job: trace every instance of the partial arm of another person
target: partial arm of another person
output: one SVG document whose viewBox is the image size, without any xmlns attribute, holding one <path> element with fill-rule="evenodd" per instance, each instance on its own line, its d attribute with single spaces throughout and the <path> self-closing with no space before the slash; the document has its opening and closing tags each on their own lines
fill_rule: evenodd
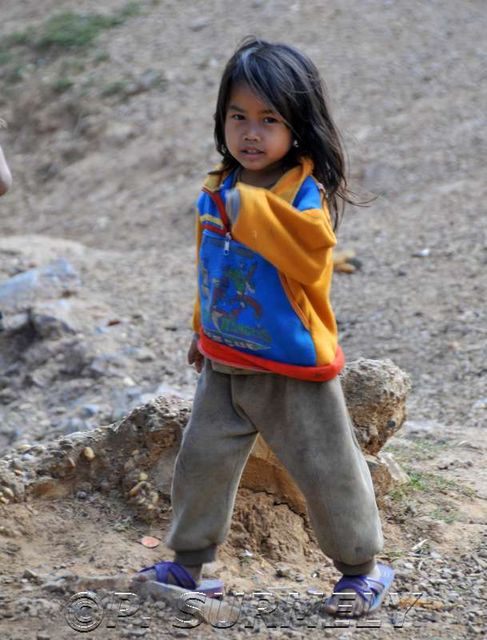
<svg viewBox="0 0 487 640">
<path fill-rule="evenodd" d="M 4 195 L 8 190 L 11 186 L 12 182 L 12 178 L 10 170 L 5 158 L 3 151 L 0 145 L 0 196 Z"/>
</svg>

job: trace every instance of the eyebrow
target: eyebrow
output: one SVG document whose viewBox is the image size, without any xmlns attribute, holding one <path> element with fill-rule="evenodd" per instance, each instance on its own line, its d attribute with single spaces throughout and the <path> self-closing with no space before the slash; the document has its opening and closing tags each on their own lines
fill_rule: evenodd
<svg viewBox="0 0 487 640">
<path fill-rule="evenodd" d="M 229 110 L 233 110 L 242 113 L 246 113 L 246 111 L 238 106 L 231 103 L 228 107 Z M 259 111 L 260 114 L 277 114 L 276 110 L 270 109 L 267 109 Z"/>
</svg>

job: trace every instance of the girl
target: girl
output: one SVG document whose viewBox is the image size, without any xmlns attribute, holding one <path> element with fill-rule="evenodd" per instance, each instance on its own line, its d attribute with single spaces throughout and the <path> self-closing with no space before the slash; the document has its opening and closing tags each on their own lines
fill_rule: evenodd
<svg viewBox="0 0 487 640">
<path fill-rule="evenodd" d="M 379 607 L 393 580 L 393 570 L 374 559 L 384 543 L 369 470 L 357 442 L 345 404 L 338 375 L 344 364 L 329 296 L 335 231 L 344 201 L 350 202 L 339 135 L 329 114 L 319 73 L 313 63 L 294 47 L 250 38 L 236 51 L 225 68 L 219 90 L 215 118 L 215 141 L 223 163 L 209 174 L 198 201 L 197 231 L 198 291 L 193 318 L 194 334 L 187 357 L 200 374 L 192 412 L 175 465 L 172 490 L 173 521 L 166 544 L 176 552 L 174 562 L 161 562 L 142 570 L 137 579 L 153 579 L 214 595 L 222 586 L 221 581 L 200 581 L 202 565 L 213 560 L 228 531 L 240 476 L 259 432 L 289 470 L 307 500 L 311 521 L 321 548 L 343 575 L 324 607 L 330 613 L 360 616 Z"/>
</svg>

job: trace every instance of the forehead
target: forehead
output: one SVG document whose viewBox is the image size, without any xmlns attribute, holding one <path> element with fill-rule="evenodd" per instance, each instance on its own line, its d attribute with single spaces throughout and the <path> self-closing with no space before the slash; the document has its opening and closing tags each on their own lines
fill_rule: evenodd
<svg viewBox="0 0 487 640">
<path fill-rule="evenodd" d="M 239 110 L 257 112 L 275 112 L 275 110 L 269 103 L 265 101 L 252 90 L 248 84 L 244 83 L 238 83 L 231 86 L 227 108 L 233 108 L 238 107 Z"/>
</svg>

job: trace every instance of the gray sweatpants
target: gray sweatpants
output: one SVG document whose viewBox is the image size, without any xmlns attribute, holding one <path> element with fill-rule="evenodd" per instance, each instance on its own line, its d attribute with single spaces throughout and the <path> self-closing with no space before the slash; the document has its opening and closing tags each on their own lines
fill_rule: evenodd
<svg viewBox="0 0 487 640">
<path fill-rule="evenodd" d="M 255 440 L 259 432 L 290 473 L 306 499 L 311 522 L 321 549 L 332 560 L 339 571 L 347 575 L 368 573 L 375 564 L 374 556 L 381 550 L 383 543 L 381 526 L 369 469 L 356 439 L 338 378 L 325 382 L 302 381 L 275 374 L 259 374 L 243 375 L 220 373 L 213 370 L 210 362 L 205 358 L 204 368 L 199 378 L 190 419 L 186 427 L 175 465 L 172 488 L 173 521 L 166 544 L 176 552 L 176 561 L 186 565 L 196 565 L 215 560 L 217 546 L 223 542 L 229 531 L 236 494 L 243 469 Z"/>
</svg>

